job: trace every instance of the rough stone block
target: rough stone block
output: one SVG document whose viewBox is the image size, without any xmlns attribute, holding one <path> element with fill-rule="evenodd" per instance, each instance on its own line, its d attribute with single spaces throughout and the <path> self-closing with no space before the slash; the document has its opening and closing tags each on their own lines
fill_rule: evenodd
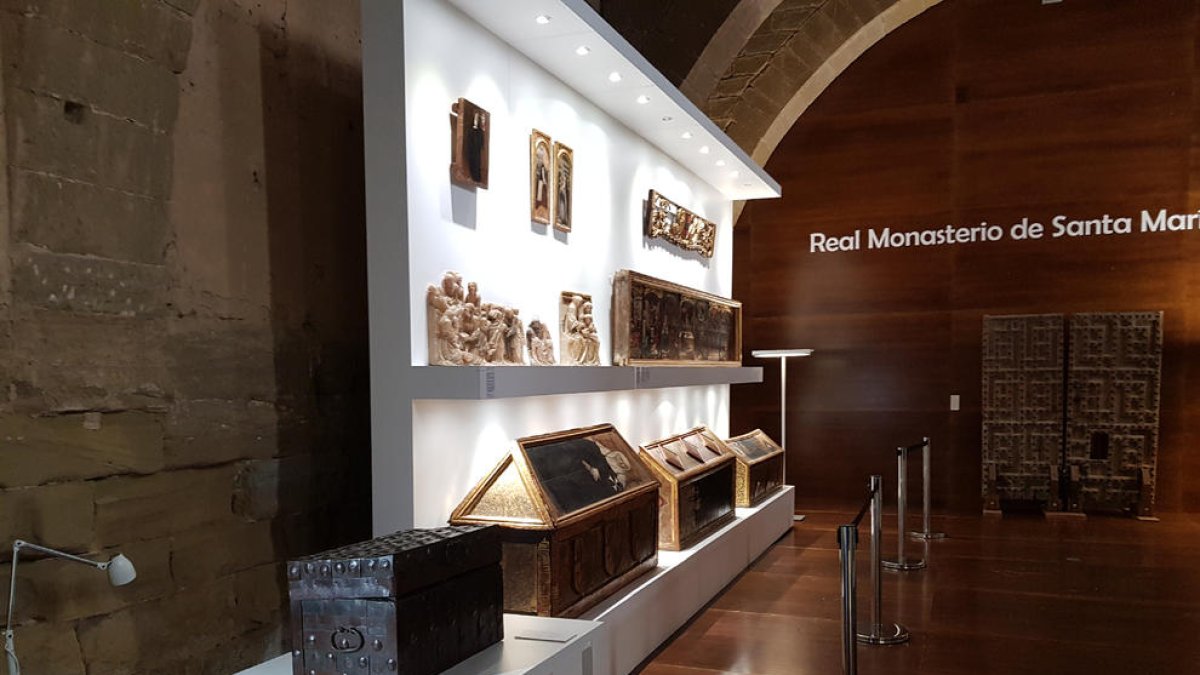
<svg viewBox="0 0 1200 675">
<path fill-rule="evenodd" d="M 9 118 L 11 162 L 15 167 L 95 184 L 162 199 L 168 198 L 172 177 L 171 165 L 172 149 L 170 136 L 139 125 L 94 111 L 87 105 L 9 88 L 6 92 Z"/>
<path fill-rule="evenodd" d="M 752 76 L 758 74 L 771 58 L 771 54 L 767 53 L 760 53 L 751 55 L 741 56 L 735 59 L 730 66 L 727 76 L 723 81 L 734 78 L 728 76 Z M 714 96 L 721 95 L 714 92 Z"/>
<path fill-rule="evenodd" d="M 82 551 L 88 548 L 93 538 L 93 489 L 91 483 L 68 483 L 41 487 L 0 490 L 0 543 L 6 545 L 19 538 L 61 550 Z M 4 548 L 0 553 L 0 559 L 9 557 L 9 548 Z"/>
<path fill-rule="evenodd" d="M 91 255 L 123 261 L 150 264 L 162 264 L 171 235 L 166 202 L 87 183 L 76 182 L 25 171 L 13 171 L 10 175 L 10 189 L 12 196 L 14 240 L 33 244 L 60 253 Z"/>
<path fill-rule="evenodd" d="M 167 313 L 168 277 L 164 266 L 124 262 L 73 254 L 53 253 L 27 245 L 15 246 L 12 258 L 13 290 L 14 300 L 30 306 L 56 310 L 143 318 L 163 316 Z"/>
<path fill-rule="evenodd" d="M 83 315 L 33 308 L 13 314 L 14 369 L 12 375 L 15 381 L 13 404 L 17 410 L 78 410 L 165 409 L 166 364 L 163 350 L 165 323 L 162 319 L 133 319 L 100 315 Z"/>
<path fill-rule="evenodd" d="M 808 73 L 801 71 L 790 70 L 773 60 L 760 75 L 754 79 L 751 88 L 770 102 L 770 109 L 776 112 L 780 111 L 791 99 L 799 89 Z"/>
<path fill-rule="evenodd" d="M 34 486 L 53 481 L 83 480 L 129 473 L 153 473 L 163 468 L 163 429 L 161 415 L 141 412 L 102 414 L 92 413 L 87 421 L 82 413 L 35 417 L 16 414 L 0 415 L 0 487 Z M 70 515 L 91 528 L 91 504 L 84 513 L 74 513 Z M 66 497 L 85 486 L 62 486 Z"/>
<path fill-rule="evenodd" d="M 195 12 L 199 4 L 200 0 L 162 0 L 162 2 L 168 6 L 172 7 L 189 15 L 194 15 Z"/>
<path fill-rule="evenodd" d="M 232 521 L 231 510 L 234 468 L 230 465 L 211 469 L 168 471 L 144 477 L 122 477 L 103 480 L 96 483 L 96 535 L 98 543 L 103 545 L 156 538 L 183 532 L 222 521 Z"/>
<path fill-rule="evenodd" d="M 737 104 L 739 99 L 735 97 L 723 97 L 721 98 L 710 98 L 706 103 L 704 111 L 709 117 L 714 119 L 721 118 L 730 118 Z"/>
<path fill-rule="evenodd" d="M 250 599 L 258 596 L 264 605 L 280 594 L 280 579 L 268 583 L 263 575 L 243 577 L 225 577 L 200 587 L 182 590 L 168 599 L 135 606 L 98 619 L 81 623 L 78 630 L 81 648 L 91 671 L 108 675 L 129 675 L 149 673 L 168 673 L 175 675 L 231 672 L 220 646 L 235 642 L 242 636 L 265 628 L 259 608 L 261 602 Z M 270 620 L 272 626 L 281 620 L 277 612 Z M 276 599 L 276 608 L 283 603 Z"/>
<path fill-rule="evenodd" d="M 749 83 L 752 78 L 748 75 L 744 76 L 727 77 L 719 81 L 714 88 L 712 92 L 712 96 L 722 98 L 736 97 L 742 92 Z"/>
<path fill-rule="evenodd" d="M 803 3 L 794 3 L 786 9 L 776 9 L 769 17 L 765 27 L 769 30 L 795 32 L 824 3 L 820 2 L 807 2 Z"/>
<path fill-rule="evenodd" d="M 848 36 L 851 32 L 845 32 L 842 27 L 836 24 L 830 16 L 823 11 L 818 11 L 803 25 L 795 38 L 806 40 L 812 44 L 816 50 L 826 58 L 834 52 Z"/>
<path fill-rule="evenodd" d="M 172 322 L 171 338 L 167 346 L 177 396 L 181 398 L 273 401 L 275 397 L 275 356 L 270 325 L 215 319 L 197 319 Z M 198 369 L 195 364 L 206 364 Z"/>
<path fill-rule="evenodd" d="M 191 19 L 170 6 L 157 0 L 128 0 L 96 2 L 79 2 L 75 0 L 2 0 L 1 8 L 77 32 L 100 44 L 154 61 L 175 72 L 183 71 L 191 40 Z"/>
<path fill-rule="evenodd" d="M 110 586 L 104 573 L 93 568 L 52 558 L 29 560 L 23 552 L 19 566 L 17 589 L 17 620 L 23 622 L 32 620 L 62 622 L 112 613 L 122 608 L 166 596 L 172 592 L 174 587 L 170 576 L 169 545 L 166 539 L 125 545 L 99 553 L 86 553 L 84 557 L 100 560 L 109 559 L 118 552 L 125 554 L 136 567 L 138 576 L 135 582 L 121 587 Z M 10 567 L 6 564 L 1 571 L 7 579 Z"/>
<path fill-rule="evenodd" d="M 71 626 L 52 623 L 26 624 L 14 630 L 14 642 L 22 670 L 29 673 L 44 673 L 56 675 L 88 675 L 83 663 L 81 649 L 75 632 Z"/>
<path fill-rule="evenodd" d="M 339 488 L 340 470 L 318 463 L 312 455 L 298 455 L 289 457 L 242 463 L 235 477 L 233 499 L 233 511 L 239 516 L 254 520 L 258 520 L 299 513 L 316 509 L 328 501 L 329 497 Z"/>
<path fill-rule="evenodd" d="M 781 48 L 794 33 L 790 31 L 758 31 L 747 42 L 740 53 L 744 56 L 770 54 Z"/>
<path fill-rule="evenodd" d="M 176 401 L 167 417 L 165 452 L 167 467 L 202 466 L 225 463 L 241 459 L 269 458 L 278 452 L 278 417 L 273 403 L 259 401 L 233 401 L 209 399 Z"/>
<path fill-rule="evenodd" d="M 6 86 L 52 95 L 63 100 L 76 102 L 120 118 L 126 118 L 159 130 L 170 131 L 177 116 L 179 98 L 177 77 L 169 70 L 144 59 L 97 43 L 88 38 L 43 20 L 32 18 L 1 21 L 3 55 L 6 68 Z"/>
<path fill-rule="evenodd" d="M 219 525 L 182 533 L 172 539 L 171 570 L 176 583 L 182 587 L 200 586 L 220 577 L 267 564 L 283 558 L 282 554 L 277 555 L 272 533 L 273 526 L 269 520 L 255 523 L 238 522 Z"/>
</svg>

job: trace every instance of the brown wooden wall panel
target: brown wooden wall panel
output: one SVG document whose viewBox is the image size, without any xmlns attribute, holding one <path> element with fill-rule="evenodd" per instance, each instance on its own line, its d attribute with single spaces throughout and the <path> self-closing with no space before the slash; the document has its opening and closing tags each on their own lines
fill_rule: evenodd
<svg viewBox="0 0 1200 675">
<path fill-rule="evenodd" d="M 894 446 L 930 434 L 936 451 L 934 504 L 957 511 L 980 509 L 982 323 L 984 315 L 1164 311 L 1162 391 L 1157 511 L 1200 511 L 1200 396 L 1200 232 L 1012 241 L 810 255 L 810 234 L 842 235 L 874 227 L 901 230 L 990 222 L 1007 228 L 1025 216 L 1046 223 L 1058 213 L 1079 217 L 1138 216 L 1142 209 L 1200 210 L 1200 0 L 1156 0 L 1153 4 L 1100 0 L 1045 5 L 1025 0 L 946 0 L 884 38 L 847 69 L 796 123 L 766 167 L 783 185 L 785 198 L 748 204 L 736 233 L 735 290 L 745 305 L 746 349 L 813 346 L 815 358 L 790 362 L 789 471 L 801 503 L 849 502 L 861 495 L 866 475 L 879 470 L 894 481 Z M 768 363 L 765 384 L 734 387 L 731 431 L 778 430 L 778 368 Z M 949 394 L 961 395 L 961 412 L 948 411 Z"/>
</svg>

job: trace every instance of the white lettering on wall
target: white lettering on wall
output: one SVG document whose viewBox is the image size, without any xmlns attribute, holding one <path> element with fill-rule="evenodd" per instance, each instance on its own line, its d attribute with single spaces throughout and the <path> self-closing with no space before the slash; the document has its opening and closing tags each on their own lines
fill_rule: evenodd
<svg viewBox="0 0 1200 675">
<path fill-rule="evenodd" d="M 984 222 L 976 226 L 962 226 L 948 225 L 941 227 L 901 230 L 890 227 L 874 227 L 866 229 L 865 250 L 940 246 L 997 242 L 1002 240 L 1023 241 L 1045 239 L 1048 231 L 1051 239 L 1070 239 L 1103 236 L 1116 236 L 1200 231 L 1200 211 L 1192 213 L 1173 213 L 1164 208 L 1157 211 L 1144 210 L 1136 217 L 1105 214 L 1099 217 L 1080 218 L 1063 214 L 1054 216 L 1049 222 L 1049 226 L 1026 217 L 1006 228 Z M 850 233 L 829 234 L 820 232 L 810 233 L 810 253 L 832 253 L 864 250 L 863 229 L 857 229 Z M 1139 228 L 1133 227 L 1136 220 Z"/>
</svg>

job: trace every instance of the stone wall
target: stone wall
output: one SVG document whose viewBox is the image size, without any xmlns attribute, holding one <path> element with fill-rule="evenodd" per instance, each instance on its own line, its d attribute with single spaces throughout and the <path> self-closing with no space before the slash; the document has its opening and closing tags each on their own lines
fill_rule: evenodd
<svg viewBox="0 0 1200 675">
<path fill-rule="evenodd" d="M 22 561 L 17 591 L 16 644 L 27 671 L 59 675 L 141 673 L 229 673 L 283 649 L 282 559 L 369 535 L 369 445 L 359 23 L 358 0 L 0 0 L 5 188 L 0 195 L 0 530 L 3 546 L 17 536 L 77 553 L 105 555 L 120 549 L 136 563 L 140 575 L 133 585 L 115 589 L 90 568 L 54 560 Z M 0 558 L 0 575 L 8 578 L 8 552 Z"/>
</svg>

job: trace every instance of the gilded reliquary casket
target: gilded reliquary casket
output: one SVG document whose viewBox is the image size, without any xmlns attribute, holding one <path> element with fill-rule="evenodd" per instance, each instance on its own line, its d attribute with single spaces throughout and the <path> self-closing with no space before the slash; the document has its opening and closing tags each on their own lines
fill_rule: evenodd
<svg viewBox="0 0 1200 675">
<path fill-rule="evenodd" d="M 496 524 L 502 527 L 505 611 L 559 617 L 576 617 L 639 575 L 657 566 L 658 483 L 627 443 L 610 423 L 591 427 L 518 439 L 517 444 L 452 513 L 452 524 Z"/>
<path fill-rule="evenodd" d="M 751 432 L 729 439 L 725 443 L 737 458 L 737 506 L 742 507 L 749 507 L 757 504 L 783 486 L 785 479 L 784 450 L 759 428 Z"/>
<path fill-rule="evenodd" d="M 660 480 L 659 495 L 660 512 L 658 534 L 659 547 L 668 550 L 685 549 L 735 518 L 734 508 L 735 460 L 729 449 L 705 427 L 698 427 L 685 433 L 641 446 L 640 457 Z"/>
<path fill-rule="evenodd" d="M 741 303 L 628 270 L 623 270 L 615 274 L 613 304 L 613 364 L 619 366 L 694 365 L 741 366 Z"/>
</svg>

